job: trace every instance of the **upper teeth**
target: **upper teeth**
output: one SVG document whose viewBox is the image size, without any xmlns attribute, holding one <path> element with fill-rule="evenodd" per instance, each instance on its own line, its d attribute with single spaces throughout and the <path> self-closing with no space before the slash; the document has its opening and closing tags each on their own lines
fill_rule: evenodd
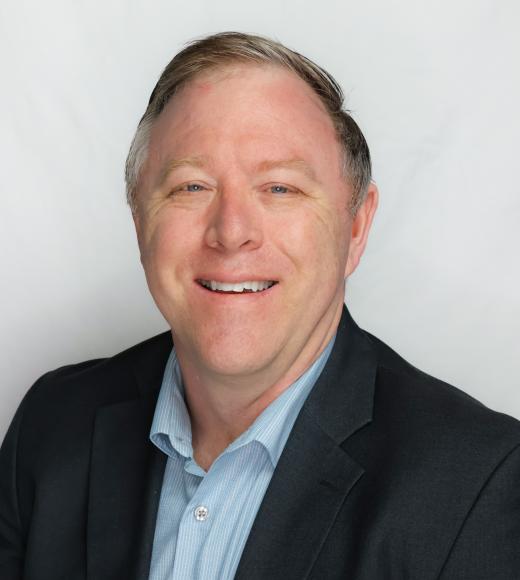
<svg viewBox="0 0 520 580">
<path fill-rule="evenodd" d="M 246 290 L 255 292 L 267 289 L 273 285 L 275 281 L 247 281 L 236 283 L 227 283 L 210 280 L 200 280 L 200 283 L 204 286 L 213 290 L 233 292 L 242 292 Z"/>
</svg>

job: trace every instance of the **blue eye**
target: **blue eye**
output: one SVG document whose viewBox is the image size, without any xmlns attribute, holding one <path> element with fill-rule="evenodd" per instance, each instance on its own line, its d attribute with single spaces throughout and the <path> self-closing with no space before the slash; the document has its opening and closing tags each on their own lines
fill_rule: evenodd
<svg viewBox="0 0 520 580">
<path fill-rule="evenodd" d="M 178 186 L 169 193 L 169 197 L 177 197 L 182 196 L 187 193 L 199 193 L 207 190 L 207 188 L 199 183 L 185 183 Z"/>
<path fill-rule="evenodd" d="M 193 184 L 188 184 L 186 187 L 187 191 L 192 192 L 197 192 L 202 191 L 203 187 L 200 185 L 195 183 Z"/>
<path fill-rule="evenodd" d="M 287 187 L 280 185 L 275 185 L 270 187 L 271 192 L 281 194 L 288 193 L 289 189 Z"/>
</svg>

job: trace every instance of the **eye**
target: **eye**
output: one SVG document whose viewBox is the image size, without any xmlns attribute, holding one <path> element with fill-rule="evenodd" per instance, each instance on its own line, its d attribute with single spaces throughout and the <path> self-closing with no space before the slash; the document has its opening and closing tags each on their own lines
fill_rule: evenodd
<svg viewBox="0 0 520 580">
<path fill-rule="evenodd" d="M 291 199 L 298 196 L 302 193 L 300 189 L 291 184 L 287 185 L 282 183 L 278 183 L 267 183 L 262 186 L 263 192 L 270 195 L 271 199 L 281 198 L 279 200 Z"/>
<path fill-rule="evenodd" d="M 186 183 L 181 185 L 180 185 L 171 190 L 170 195 L 174 195 L 181 194 L 186 192 L 191 193 L 197 193 L 205 190 L 206 188 L 202 185 L 198 183 Z"/>
<path fill-rule="evenodd" d="M 201 185 L 196 183 L 190 183 L 183 186 L 187 191 L 192 192 L 198 192 L 203 190 L 205 188 Z"/>
<path fill-rule="evenodd" d="M 289 192 L 289 188 L 283 185 L 277 184 L 270 186 L 269 190 L 270 188 L 271 193 L 278 194 L 285 194 Z"/>
</svg>

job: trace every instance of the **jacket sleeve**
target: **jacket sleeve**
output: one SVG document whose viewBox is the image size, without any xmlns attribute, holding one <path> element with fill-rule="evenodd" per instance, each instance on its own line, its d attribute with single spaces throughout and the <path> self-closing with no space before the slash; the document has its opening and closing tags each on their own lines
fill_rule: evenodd
<svg viewBox="0 0 520 580">
<path fill-rule="evenodd" d="M 518 445 L 504 458 L 491 474 L 469 512 L 449 555 L 439 576 L 439 580 L 509 580 L 520 579 L 520 445 Z"/>
<path fill-rule="evenodd" d="M 21 580 L 23 571 L 24 543 L 18 505 L 16 476 L 17 478 L 17 449 L 20 425 L 22 418 L 24 405 L 22 402 L 11 424 L 0 449 L 0 579 L 5 580 Z"/>
</svg>

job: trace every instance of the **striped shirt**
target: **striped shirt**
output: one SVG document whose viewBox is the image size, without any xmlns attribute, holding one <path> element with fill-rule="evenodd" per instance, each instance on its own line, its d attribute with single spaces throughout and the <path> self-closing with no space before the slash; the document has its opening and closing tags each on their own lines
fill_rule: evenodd
<svg viewBox="0 0 520 580">
<path fill-rule="evenodd" d="M 252 425 L 226 448 L 206 472 L 194 461 L 191 440 L 191 422 L 184 400 L 181 372 L 174 349 L 168 359 L 150 433 L 150 440 L 168 456 L 163 482 L 154 539 L 149 580 L 231 580 L 234 576 L 255 517 L 296 418 L 329 357 L 335 338 L 334 336 L 317 360 L 259 415 Z"/>
</svg>

